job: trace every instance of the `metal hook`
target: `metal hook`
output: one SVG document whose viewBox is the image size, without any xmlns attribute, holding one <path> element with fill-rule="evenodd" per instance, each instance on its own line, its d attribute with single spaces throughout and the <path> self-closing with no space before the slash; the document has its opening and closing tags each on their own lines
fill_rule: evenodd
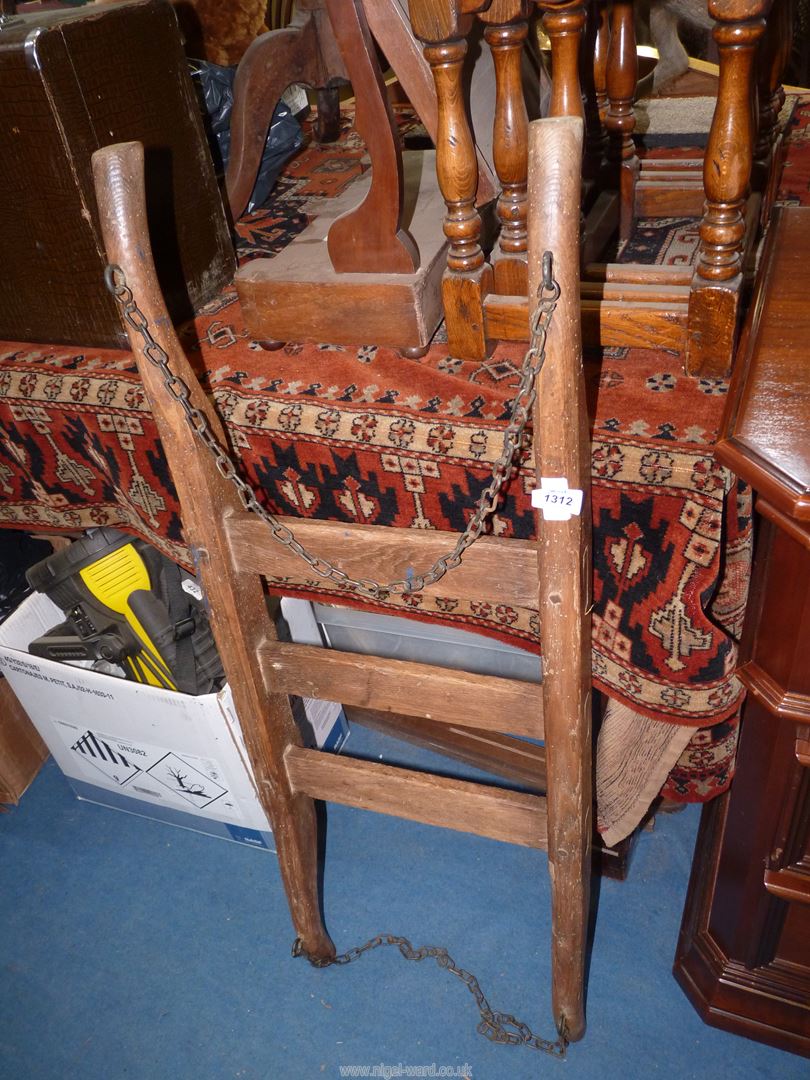
<svg viewBox="0 0 810 1080">
<path fill-rule="evenodd" d="M 125 287 L 125 277 L 122 268 L 116 264 L 108 264 L 104 270 L 104 280 L 106 288 L 112 295 L 117 296 L 122 288 Z M 120 279 L 116 282 L 116 274 Z"/>
<path fill-rule="evenodd" d="M 546 291 L 553 292 L 556 284 L 553 277 L 552 268 L 553 257 L 550 249 L 543 252 L 542 261 L 542 286 Z"/>
</svg>

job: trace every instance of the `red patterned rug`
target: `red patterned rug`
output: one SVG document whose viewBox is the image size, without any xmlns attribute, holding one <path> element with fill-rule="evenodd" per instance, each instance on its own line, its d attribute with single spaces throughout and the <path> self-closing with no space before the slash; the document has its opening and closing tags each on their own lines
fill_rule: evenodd
<svg viewBox="0 0 810 1080">
<path fill-rule="evenodd" d="M 588 383 L 593 421 L 593 487 L 595 579 L 594 668 L 596 685 L 637 712 L 698 728 L 664 791 L 677 799 L 706 799 L 728 786 L 741 690 L 733 672 L 750 565 L 751 515 L 749 492 L 712 459 L 726 388 L 723 380 L 686 378 L 675 354 L 639 350 L 609 350 L 588 360 Z M 233 290 L 206 307 L 182 335 L 192 361 L 217 404 L 247 475 L 271 509 L 286 515 L 460 531 L 497 458 L 522 355 L 520 346 L 503 345 L 483 364 L 458 361 L 439 342 L 418 362 L 370 344 L 357 347 L 290 344 L 277 353 L 265 353 L 247 336 Z M 188 561 L 175 494 L 131 355 L 122 352 L 1 343 L 0 353 L 0 522 L 18 527 L 74 530 L 104 523 L 133 529 L 177 559 Z M 305 226 L 314 195 L 336 194 L 365 167 L 362 146 L 349 130 L 337 146 L 309 146 L 287 166 L 270 205 L 239 224 L 241 258 L 276 252 Z M 457 600 L 449 576 L 447 597 L 388 597 L 377 609 L 465 626 L 538 649 L 536 611 Z M 694 220 L 643 221 L 622 259 L 684 260 L 694 249 Z M 527 455 L 516 468 L 491 527 L 497 535 L 531 538 L 535 525 L 528 494 L 534 484 L 532 463 Z M 797 164 L 810 120 L 810 105 L 802 105 L 792 123 L 785 174 L 786 198 L 807 199 L 807 168 Z M 285 590 L 328 600 L 335 592 L 303 567 L 300 578 L 284 582 Z"/>
</svg>

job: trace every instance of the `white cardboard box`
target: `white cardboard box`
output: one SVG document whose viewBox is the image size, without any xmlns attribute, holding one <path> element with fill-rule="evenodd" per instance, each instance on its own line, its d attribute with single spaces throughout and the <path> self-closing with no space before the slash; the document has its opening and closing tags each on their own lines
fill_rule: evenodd
<svg viewBox="0 0 810 1080">
<path fill-rule="evenodd" d="M 26 650 L 30 641 L 63 620 L 63 614 L 46 596 L 33 593 L 0 627 L 0 668 L 79 798 L 263 849 L 274 849 L 270 827 L 260 804 L 228 686 L 217 694 L 191 696 L 140 684 L 30 655 Z M 346 739 L 347 727 L 342 708 L 331 703 L 305 701 L 317 746 L 337 751 Z"/>
</svg>

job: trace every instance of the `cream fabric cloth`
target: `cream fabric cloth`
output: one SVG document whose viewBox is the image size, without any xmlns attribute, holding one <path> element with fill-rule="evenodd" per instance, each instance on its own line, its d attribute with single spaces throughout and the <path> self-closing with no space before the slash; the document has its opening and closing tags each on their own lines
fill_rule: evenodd
<svg viewBox="0 0 810 1080">
<path fill-rule="evenodd" d="M 642 819 L 695 731 L 694 727 L 654 719 L 636 712 L 610 698 L 597 741 L 596 789 L 597 827 L 606 845 L 611 847 L 629 835 Z"/>
</svg>

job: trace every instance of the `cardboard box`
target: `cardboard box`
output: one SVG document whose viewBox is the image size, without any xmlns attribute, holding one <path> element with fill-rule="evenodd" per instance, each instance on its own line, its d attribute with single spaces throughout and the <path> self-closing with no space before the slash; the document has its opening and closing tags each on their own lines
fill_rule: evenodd
<svg viewBox="0 0 810 1080">
<path fill-rule="evenodd" d="M 64 619 L 61 611 L 45 596 L 33 593 L 0 627 L 0 668 L 79 798 L 263 849 L 273 850 L 271 829 L 261 807 L 228 686 L 217 694 L 191 696 L 156 688 L 29 655 L 27 643 Z M 325 749 L 338 750 L 347 736 L 347 727 L 342 708 L 334 703 L 304 701 L 314 743 Z"/>
</svg>

